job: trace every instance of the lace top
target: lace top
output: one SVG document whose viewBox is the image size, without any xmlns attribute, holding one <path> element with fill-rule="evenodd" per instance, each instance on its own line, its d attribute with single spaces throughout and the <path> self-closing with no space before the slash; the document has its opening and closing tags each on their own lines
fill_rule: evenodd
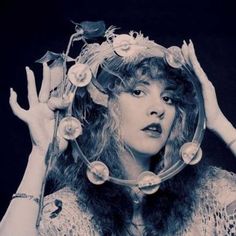
<svg viewBox="0 0 236 236">
<path fill-rule="evenodd" d="M 197 206 L 193 213 L 192 218 L 189 222 L 188 226 L 179 233 L 175 235 L 184 236 L 209 236 L 217 235 L 236 236 L 236 175 L 232 173 L 213 167 L 202 177 L 201 188 L 197 193 L 196 197 L 197 201 Z M 65 188 L 45 197 L 42 219 L 39 229 L 39 235 L 44 236 L 97 236 L 101 235 L 100 231 L 93 219 L 92 215 L 88 211 L 86 207 L 83 203 L 77 201 L 75 194 L 67 188 Z"/>
</svg>

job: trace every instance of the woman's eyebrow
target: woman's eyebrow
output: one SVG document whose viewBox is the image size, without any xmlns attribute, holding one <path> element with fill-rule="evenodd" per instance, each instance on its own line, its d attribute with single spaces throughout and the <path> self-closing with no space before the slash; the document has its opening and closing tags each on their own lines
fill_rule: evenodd
<svg viewBox="0 0 236 236">
<path fill-rule="evenodd" d="M 140 80 L 136 82 L 136 85 L 141 85 L 139 84 L 144 85 L 150 85 L 150 83 L 146 80 Z"/>
<path fill-rule="evenodd" d="M 175 86 L 171 85 L 173 86 L 168 86 L 164 87 L 164 89 L 162 90 L 167 91 L 175 91 L 176 90 L 176 86 Z"/>
</svg>

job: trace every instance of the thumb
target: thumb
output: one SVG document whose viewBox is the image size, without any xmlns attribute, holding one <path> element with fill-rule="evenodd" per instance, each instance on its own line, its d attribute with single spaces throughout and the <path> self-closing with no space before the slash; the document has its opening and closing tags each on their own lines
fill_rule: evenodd
<svg viewBox="0 0 236 236">
<path fill-rule="evenodd" d="M 27 111 L 20 107 L 20 106 L 17 101 L 17 93 L 11 88 L 10 87 L 10 92 L 9 103 L 12 110 L 15 115 L 22 120 L 26 122 L 26 117 L 27 117 L 26 115 Z"/>
</svg>

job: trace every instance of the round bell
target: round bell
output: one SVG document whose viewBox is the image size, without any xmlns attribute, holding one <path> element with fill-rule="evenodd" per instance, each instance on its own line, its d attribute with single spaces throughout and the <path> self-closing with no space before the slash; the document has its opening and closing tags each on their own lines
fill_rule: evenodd
<svg viewBox="0 0 236 236">
<path fill-rule="evenodd" d="M 142 172 L 138 177 L 137 181 L 138 187 L 143 193 L 148 194 L 152 194 L 156 192 L 159 189 L 161 181 L 160 177 L 153 173 L 154 172 L 148 171 L 144 171 L 146 172 Z"/>
<path fill-rule="evenodd" d="M 120 56 L 124 57 L 128 57 L 132 55 L 135 51 L 134 44 L 135 46 L 135 39 L 131 36 L 126 34 L 122 34 L 117 36 L 113 39 L 113 47 L 115 52 Z"/>
<path fill-rule="evenodd" d="M 182 157 L 183 161 L 187 164 L 194 165 L 198 163 L 201 160 L 202 156 L 202 151 L 198 144 L 197 143 L 189 142 L 183 145 L 180 150 L 180 154 Z"/>
<path fill-rule="evenodd" d="M 88 65 L 79 63 L 77 63 L 71 67 L 70 68 L 68 72 L 68 78 L 72 84 L 78 87 L 83 87 L 89 84 L 92 78 L 92 74 L 90 69 Z"/>
<path fill-rule="evenodd" d="M 165 54 L 165 58 L 167 62 L 171 67 L 176 68 L 180 68 L 185 62 L 184 58 L 182 54 L 182 52 L 180 48 L 176 46 L 173 46 L 168 48 L 166 53 Z"/>
<path fill-rule="evenodd" d="M 107 181 L 109 177 L 109 170 L 108 168 L 103 162 L 99 161 L 95 161 L 89 164 L 91 165 L 87 168 L 87 172 L 86 173 L 88 178 L 90 182 L 96 185 L 100 185 Z"/>
<path fill-rule="evenodd" d="M 58 131 L 59 136 L 60 136 L 67 140 L 73 140 L 77 138 L 78 136 L 82 134 L 82 129 L 81 124 L 79 120 L 71 116 L 69 116 L 62 119 L 59 124 Z"/>
</svg>

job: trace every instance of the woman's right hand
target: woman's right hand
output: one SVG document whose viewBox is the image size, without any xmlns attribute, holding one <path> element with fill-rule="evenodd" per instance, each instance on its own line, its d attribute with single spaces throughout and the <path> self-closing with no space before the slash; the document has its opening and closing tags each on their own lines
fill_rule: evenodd
<svg viewBox="0 0 236 236">
<path fill-rule="evenodd" d="M 17 94 L 11 88 L 10 101 L 9 99 L 10 105 L 14 114 L 28 125 L 32 141 L 33 148 L 28 160 L 25 172 L 20 184 L 16 192 L 37 198 L 42 196 L 42 190 L 45 183 L 47 168 L 45 161 L 46 154 L 49 145 L 52 141 L 54 130 L 55 118 L 54 109 L 66 108 L 69 104 L 65 102 L 62 98 L 56 97 L 50 97 L 51 81 L 51 72 L 46 63 L 43 66 L 43 78 L 39 94 L 37 94 L 34 75 L 33 71 L 27 67 L 26 70 L 28 85 L 28 95 L 29 109 L 27 110 L 23 109 L 17 102 Z M 38 232 L 36 228 L 36 224 L 39 212 L 39 205 L 32 200 L 20 198 L 15 198 L 11 202 L 0 224 L 0 235 L 16 236 L 21 235 L 38 235 Z M 58 137 L 59 151 L 63 151 L 67 145 L 67 140 Z M 24 217 L 21 216 L 24 211 Z"/>
<path fill-rule="evenodd" d="M 33 71 L 26 67 L 27 80 L 28 88 L 28 95 L 29 109 L 27 110 L 23 109 L 17 102 L 17 95 L 15 91 L 11 88 L 10 93 L 10 105 L 14 114 L 28 125 L 32 141 L 32 145 L 34 150 L 36 150 L 45 156 L 50 142 L 52 141 L 54 129 L 55 119 L 54 109 L 61 109 L 65 108 L 68 104 L 63 99 L 54 97 L 50 97 L 50 88 L 51 78 L 50 69 L 45 62 L 43 65 L 43 79 L 40 90 L 39 94 L 38 96 L 35 83 L 35 79 Z M 59 146 L 60 151 L 64 151 L 67 146 L 67 141 L 61 138 L 58 138 Z"/>
</svg>

